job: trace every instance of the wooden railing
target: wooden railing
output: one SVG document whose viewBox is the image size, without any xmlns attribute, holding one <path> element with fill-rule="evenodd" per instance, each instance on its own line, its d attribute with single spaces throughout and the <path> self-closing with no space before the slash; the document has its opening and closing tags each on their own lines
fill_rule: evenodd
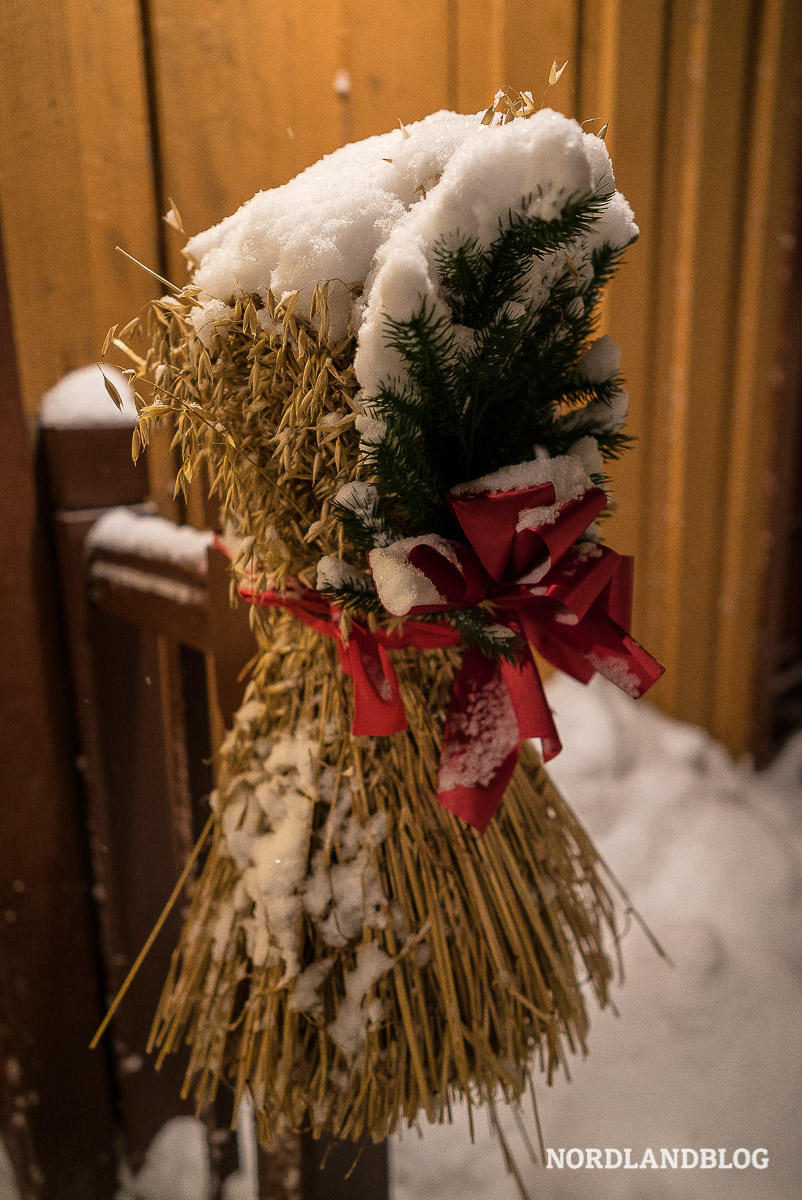
<svg viewBox="0 0 802 1200">
<path fill-rule="evenodd" d="M 175 561 L 154 551 L 132 549 L 101 538 L 86 539 L 109 508 L 126 505 L 148 531 L 153 511 L 146 501 L 147 477 L 130 462 L 130 431 L 125 428 L 44 429 L 44 447 L 50 485 L 65 632 L 69 655 L 104 986 L 109 999 L 115 994 L 156 921 L 188 857 L 208 812 L 207 798 L 213 785 L 212 750 L 243 696 L 245 666 L 256 650 L 245 606 L 231 608 L 225 556 L 211 545 L 198 562 Z M 179 1055 L 157 1075 L 144 1055 L 150 1024 L 181 924 L 180 904 L 171 914 L 112 1023 L 109 1038 L 115 1089 L 126 1154 L 135 1165 L 168 1118 L 193 1111 L 191 1103 L 179 1100 L 183 1066 Z M 319 1169 L 326 1147 L 304 1135 L 289 1134 L 272 1150 L 259 1156 L 260 1196 L 274 1200 L 330 1200 L 358 1194 L 381 1200 L 387 1195 L 387 1160 L 385 1147 L 336 1148 Z M 231 1097 L 224 1095 L 205 1117 L 215 1136 L 210 1139 L 213 1167 L 219 1180 L 237 1168 L 234 1140 L 229 1132 Z M 345 1175 L 359 1151 L 357 1166 L 346 1182 Z"/>
</svg>

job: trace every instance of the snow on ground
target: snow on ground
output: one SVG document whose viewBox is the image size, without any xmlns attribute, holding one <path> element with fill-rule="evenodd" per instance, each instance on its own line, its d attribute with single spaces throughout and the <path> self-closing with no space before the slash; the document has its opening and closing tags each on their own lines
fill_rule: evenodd
<svg viewBox="0 0 802 1200">
<path fill-rule="evenodd" d="M 502 1121 L 531 1195 L 557 1200 L 659 1200 L 664 1197 L 794 1200 L 802 1191 L 802 1128 L 799 1121 L 802 1007 L 800 914 L 802 903 L 802 734 L 766 774 L 734 764 L 723 749 L 699 729 L 667 719 L 643 701 L 636 703 L 602 680 L 587 688 L 560 677 L 548 689 L 566 750 L 548 769 L 588 827 L 603 854 L 677 964 L 668 968 L 634 928 L 623 942 L 628 980 L 614 995 L 621 1017 L 600 1013 L 593 1022 L 590 1058 L 575 1065 L 572 1081 L 539 1088 L 539 1107 L 547 1147 L 632 1148 L 634 1162 L 648 1149 L 699 1147 L 769 1150 L 768 1169 L 548 1170 L 532 1165 L 509 1114 Z M 504 1174 L 500 1152 L 479 1115 L 476 1144 L 471 1146 L 463 1112 L 453 1127 L 425 1127 L 421 1138 L 409 1133 L 392 1149 L 393 1200 L 511 1200 L 519 1194 L 512 1179 Z M 534 1141 L 531 1109 L 523 1114 Z"/>
<path fill-rule="evenodd" d="M 134 1176 L 125 1166 L 121 1173 L 121 1188 L 115 1200 L 210 1200 L 212 1193 L 212 1183 L 207 1144 L 207 1130 L 202 1122 L 190 1116 L 180 1116 L 167 1122 L 153 1140 L 148 1150 L 144 1164 Z"/>
<path fill-rule="evenodd" d="M 135 1174 L 125 1165 L 120 1172 L 120 1188 L 114 1200 L 211 1200 L 214 1190 L 208 1151 L 207 1127 L 202 1121 L 190 1116 L 179 1116 L 167 1122 L 152 1141 L 143 1164 Z M 237 1136 L 239 1170 L 223 1181 L 221 1200 L 257 1200 L 256 1165 L 256 1130 L 252 1109 L 246 1100 L 240 1108 Z M 4 1193 L 0 1189 L 0 1200 L 6 1200 Z"/>
<path fill-rule="evenodd" d="M 2 1140 L 0 1140 L 0 1200 L 20 1200 L 19 1192 L 16 1185 L 13 1173 L 11 1162 Z"/>
</svg>

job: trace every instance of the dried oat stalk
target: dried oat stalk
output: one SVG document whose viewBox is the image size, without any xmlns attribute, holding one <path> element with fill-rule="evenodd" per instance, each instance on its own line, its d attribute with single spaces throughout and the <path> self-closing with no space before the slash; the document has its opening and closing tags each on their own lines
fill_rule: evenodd
<svg viewBox="0 0 802 1200">
<path fill-rule="evenodd" d="M 159 1061 L 188 1042 L 191 1052 L 185 1087 L 202 1108 L 222 1086 L 253 1096 L 262 1139 L 267 1143 L 287 1124 L 344 1139 L 384 1138 L 403 1122 L 445 1119 L 455 1092 L 477 1101 L 520 1098 L 531 1077 L 543 1071 L 548 1080 L 586 1047 L 589 995 L 604 1007 L 613 971 L 608 951 L 616 936 L 616 910 L 589 839 L 546 775 L 534 749 L 526 747 L 500 811 L 483 837 L 434 802 L 442 727 L 460 652 L 406 650 L 393 655 L 411 729 L 386 738 L 352 738 L 350 689 L 330 640 L 301 625 L 286 612 L 252 608 L 259 653 L 242 709 L 218 753 L 214 835 L 158 1010 L 151 1042 Z M 153 403 L 139 402 L 142 445 L 159 417 L 173 418 L 182 461 L 179 486 L 186 487 L 203 462 L 241 538 L 235 572 L 252 571 L 257 586 L 281 587 L 290 577 L 314 587 L 314 566 L 322 554 L 343 555 L 342 530 L 329 511 L 333 496 L 357 471 L 352 337 L 330 345 L 325 287 L 318 287 L 310 321 L 294 317 L 294 296 L 262 305 L 254 296 L 235 301 L 233 318 L 199 336 L 189 320 L 196 298 L 191 288 L 149 306 L 138 324 L 149 348 L 135 373 L 153 389 Z"/>
</svg>

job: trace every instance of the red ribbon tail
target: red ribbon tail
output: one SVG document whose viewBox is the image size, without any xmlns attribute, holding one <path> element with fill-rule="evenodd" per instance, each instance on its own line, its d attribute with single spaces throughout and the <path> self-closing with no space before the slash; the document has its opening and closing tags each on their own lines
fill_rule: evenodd
<svg viewBox="0 0 802 1200">
<path fill-rule="evenodd" d="M 387 652 L 370 633 L 353 625 L 347 644 L 338 636 L 337 641 L 341 664 L 345 673 L 352 677 L 354 688 L 354 705 L 352 733 L 357 736 L 383 736 L 407 730 L 407 720 L 395 670 Z"/>
<path fill-rule="evenodd" d="M 509 694 L 517 720 L 519 732 L 522 739 L 535 738 L 540 740 L 543 759 L 548 761 L 560 753 L 562 746 L 537 666 L 531 654 L 527 653 L 518 663 L 501 663 L 501 672 Z"/>
<path fill-rule="evenodd" d="M 584 656 L 583 651 L 567 644 L 563 626 L 558 626 L 553 637 L 544 625 L 528 619 L 523 623 L 527 639 L 552 666 L 582 683 L 587 684 L 596 672 Z"/>
<path fill-rule="evenodd" d="M 438 789 L 436 800 L 445 808 L 481 833 L 485 832 L 500 803 L 513 774 L 519 758 L 521 746 L 520 741 L 496 769 L 495 773 L 487 784 L 476 783 L 470 786 L 457 786 L 446 790 Z"/>
<path fill-rule="evenodd" d="M 529 655 L 516 664 L 494 662 L 475 650 L 468 650 L 454 684 L 445 727 L 437 796 L 438 803 L 483 833 L 499 805 L 517 764 L 523 740 L 532 737 L 541 738 L 544 760 L 559 753 L 561 746 L 535 663 Z"/>
<path fill-rule="evenodd" d="M 639 698 L 649 689 L 664 672 L 664 667 L 645 650 L 629 633 L 603 612 L 595 611 L 587 615 L 590 619 L 587 635 L 591 640 L 592 646 L 586 657 L 591 666 L 632 697 Z"/>
<path fill-rule="evenodd" d="M 560 632 L 562 655 L 554 652 L 553 639 L 548 639 L 546 644 L 537 643 L 545 656 L 557 666 L 585 682 L 580 672 L 564 665 L 581 661 L 587 674 L 598 672 L 635 699 L 641 697 L 663 673 L 664 667 L 655 659 L 624 629 L 596 606 L 577 626 L 564 626 Z"/>
<path fill-rule="evenodd" d="M 638 689 L 634 694 L 639 697 L 643 695 L 664 673 L 665 667 L 660 663 L 631 636 L 624 630 L 616 626 L 617 631 L 621 637 L 628 654 L 638 681 Z M 616 682 L 614 677 L 612 682 Z"/>
<path fill-rule="evenodd" d="M 520 741 L 514 709 L 502 676 L 500 664 L 484 656 L 477 649 L 468 649 L 454 683 L 445 725 L 436 799 L 440 804 L 478 830 L 484 832 L 499 804 L 516 765 L 520 750 Z"/>
</svg>

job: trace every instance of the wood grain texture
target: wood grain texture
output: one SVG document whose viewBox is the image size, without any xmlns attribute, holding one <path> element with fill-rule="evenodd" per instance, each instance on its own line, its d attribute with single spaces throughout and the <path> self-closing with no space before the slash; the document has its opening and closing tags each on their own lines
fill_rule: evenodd
<svg viewBox="0 0 802 1200">
<path fill-rule="evenodd" d="M 385 0 L 312 0 L 278 6 L 258 0 L 143 0 L 146 40 L 136 0 L 46 0 L 31 6 L 18 1 L 0 9 L 0 96 L 6 117 L 0 131 L 0 197 L 5 205 L 14 315 L 27 407 L 62 370 L 92 358 L 109 322 L 130 315 L 152 288 L 148 278 L 113 252 L 115 240 L 153 264 L 166 238 L 168 273 L 184 281 L 183 238 L 159 224 L 170 196 L 178 203 L 188 235 L 221 219 L 261 188 L 276 186 L 339 145 L 445 106 L 477 112 L 501 84 L 544 90 L 552 60 L 569 66 L 545 102 L 579 117 L 606 120 L 619 185 L 632 202 L 643 233 L 604 303 L 603 324 L 622 345 L 637 445 L 612 472 L 620 509 L 609 526 L 611 542 L 638 555 L 635 631 L 663 657 L 669 670 L 653 696 L 671 712 L 705 723 L 740 748 L 748 741 L 757 670 L 760 599 L 766 556 L 753 554 L 754 544 L 768 545 L 767 513 L 751 501 L 774 460 L 773 411 L 767 386 L 772 328 L 781 320 L 781 260 L 775 240 L 794 187 L 789 143 L 799 119 L 788 100 L 799 17 L 793 0 L 551 0 L 523 5 L 506 0 Z M 170 513 L 170 455 L 164 444 L 151 469 L 152 493 L 163 512 Z M 740 673 L 730 667 L 740 619 L 750 630 Z M 202 504 L 187 514 L 200 522 Z"/>
<path fill-rule="evenodd" d="M 70 708 L 61 637 L 61 619 L 46 520 L 39 501 L 33 449 L 24 426 L 13 349 L 3 257 L 0 252 L 0 541 L 3 569 L 0 579 L 0 626 L 5 633 L 0 661 L 0 790 L 3 797 L 0 866 L 0 1133 L 14 1160 L 23 1200 L 104 1200 L 114 1192 L 114 1116 L 107 1059 L 88 1053 L 88 1042 L 102 1012 L 89 886 L 90 881 L 77 783 Z M 74 1123 L 64 1117 L 71 1111 L 78 1115 Z"/>
<path fill-rule="evenodd" d="M 625 265 L 612 282 L 605 300 L 601 330 L 608 332 L 622 347 L 622 368 L 630 398 L 628 430 L 636 439 L 635 445 L 612 467 L 611 474 L 618 509 L 608 525 L 610 543 L 623 553 L 634 554 L 638 549 L 638 531 L 643 519 L 641 505 L 647 447 L 652 437 L 651 381 L 654 355 L 655 291 L 660 222 L 663 212 L 661 147 L 665 117 L 664 76 L 668 11 L 666 0 L 593 0 L 583 6 L 580 112 L 599 119 L 590 129 L 609 123 L 606 138 L 614 163 L 617 185 L 630 201 L 641 230 L 637 243 L 626 254 Z M 636 633 L 640 633 L 640 604 L 642 573 L 636 570 Z"/>
<path fill-rule="evenodd" d="M 740 233 L 741 261 L 738 307 L 734 323 L 731 416 L 726 452 L 729 468 L 725 486 L 722 549 L 711 730 L 736 752 L 752 751 L 768 717 L 765 691 L 774 662 L 763 661 L 772 653 L 764 638 L 768 571 L 774 566 L 773 541 L 782 533 L 778 511 L 783 511 L 774 464 L 780 456 L 779 440 L 786 434 L 779 402 L 786 368 L 782 339 L 796 231 L 793 226 L 800 162 L 800 113 L 802 109 L 802 9 L 778 0 L 769 0 L 761 6 L 754 57 L 755 80 L 748 123 L 748 152 Z"/>
<path fill-rule="evenodd" d="M 341 115 L 333 78 L 342 66 L 339 5 L 332 0 L 317 0 L 309 4 L 268 5 L 259 0 L 212 0 L 201 7 L 189 0 L 150 0 L 153 66 L 159 138 L 162 155 L 163 208 L 171 196 L 181 213 L 188 236 L 226 217 L 259 190 L 277 186 L 341 143 Z M 181 248 L 186 238 L 178 233 L 169 237 L 167 267 L 172 279 L 182 284 L 187 276 Z"/>
<path fill-rule="evenodd" d="M 4 215 L 4 239 L 24 405 L 34 411 L 43 391 L 67 370 L 97 360 L 108 326 L 133 312 L 154 292 L 151 279 L 114 250 L 118 242 L 145 261 L 154 262 L 157 228 L 152 196 L 151 149 L 138 11 L 136 0 L 43 0 L 34 4 L 15 2 L 0 6 L 0 197 Z"/>
<path fill-rule="evenodd" d="M 550 0 L 527 4 L 515 4 L 510 0 L 454 0 L 454 50 L 457 82 L 456 106 L 461 111 L 478 111 L 489 104 L 498 88 L 504 84 L 519 90 L 531 90 L 538 102 L 545 93 L 545 105 L 574 116 L 578 93 L 579 65 L 579 0 Z M 550 67 L 555 60 L 561 65 L 567 61 L 569 66 L 555 87 L 547 89 Z"/>
<path fill-rule="evenodd" d="M 731 416 L 732 347 L 740 259 L 739 228 L 743 199 L 744 140 L 741 132 L 748 118 L 752 5 L 745 0 L 724 4 L 709 0 L 705 3 L 680 3 L 672 8 L 671 53 L 665 126 L 662 201 L 667 210 L 661 222 L 655 334 L 655 364 L 651 390 L 652 422 L 640 501 L 649 516 L 639 531 L 639 554 L 645 585 L 644 632 L 668 669 L 660 691 L 662 705 L 675 714 L 706 725 L 710 719 L 715 652 L 728 439 Z"/>
<path fill-rule="evenodd" d="M 350 0 L 341 7 L 345 18 L 344 42 L 347 68 L 352 82 L 351 95 L 342 101 L 351 108 L 347 141 L 387 131 L 397 126 L 399 120 L 407 123 L 421 119 L 429 113 L 449 106 L 449 6 L 446 0 L 388 0 L 379 5 L 370 0 Z"/>
</svg>

